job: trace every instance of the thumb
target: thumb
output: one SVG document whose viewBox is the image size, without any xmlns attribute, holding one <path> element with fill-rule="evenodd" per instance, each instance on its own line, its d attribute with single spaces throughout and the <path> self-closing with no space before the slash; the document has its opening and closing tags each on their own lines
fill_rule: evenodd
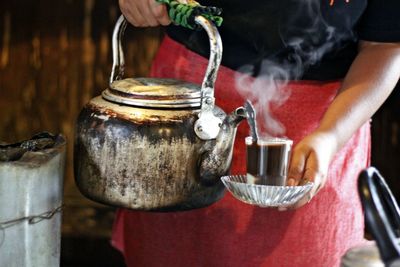
<svg viewBox="0 0 400 267">
<path fill-rule="evenodd" d="M 310 154 L 306 160 L 305 166 L 304 169 L 304 174 L 302 180 L 302 184 L 304 184 L 308 182 L 314 182 L 316 175 L 317 177 L 318 169 L 319 169 L 318 162 L 314 154 L 315 153 L 310 153 Z"/>
<path fill-rule="evenodd" d="M 314 183 L 313 187 L 310 192 L 310 196 L 311 198 L 315 196 L 315 195 L 321 187 L 322 185 L 323 180 L 323 176 L 320 170 L 320 165 L 315 154 L 314 153 L 310 153 L 309 157 L 307 158 L 306 163 L 304 174 L 302 179 L 301 184 L 305 184 L 308 182 L 312 182 Z"/>
<path fill-rule="evenodd" d="M 305 164 L 305 156 L 303 153 L 299 153 L 294 150 L 292 156 L 289 168 L 287 183 L 287 185 L 291 186 L 295 186 L 299 184 L 301 179 L 303 176 Z"/>
</svg>

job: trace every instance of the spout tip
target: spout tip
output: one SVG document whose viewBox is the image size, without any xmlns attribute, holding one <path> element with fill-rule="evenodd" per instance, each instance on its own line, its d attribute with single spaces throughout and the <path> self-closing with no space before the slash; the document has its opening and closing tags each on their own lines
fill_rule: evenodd
<svg viewBox="0 0 400 267">
<path fill-rule="evenodd" d="M 234 114 L 234 122 L 236 125 L 239 124 L 242 120 L 247 118 L 247 115 L 245 109 L 243 107 L 239 107 L 233 112 Z"/>
<path fill-rule="evenodd" d="M 244 118 L 243 119 L 247 117 L 246 112 L 244 108 L 245 107 L 238 107 L 234 112 L 236 116 L 240 117 Z"/>
</svg>

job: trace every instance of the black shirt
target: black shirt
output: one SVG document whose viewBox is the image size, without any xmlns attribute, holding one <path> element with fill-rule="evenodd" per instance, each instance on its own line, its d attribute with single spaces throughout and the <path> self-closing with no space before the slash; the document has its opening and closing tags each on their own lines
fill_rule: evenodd
<svg viewBox="0 0 400 267">
<path fill-rule="evenodd" d="M 203 5 L 222 7 L 224 22 L 219 29 L 223 44 L 223 55 L 222 64 L 232 69 L 242 71 L 244 66 L 253 66 L 253 76 L 265 71 L 265 66 L 277 65 L 289 70 L 290 79 L 325 80 L 343 78 L 357 53 L 357 43 L 359 39 L 371 41 L 386 42 L 400 42 L 400 0 L 246 0 L 204 0 L 199 2 Z M 193 31 L 175 26 L 169 26 L 167 32 L 169 36 L 187 47 L 203 56 L 208 57 L 209 50 L 208 37 L 204 31 Z"/>
</svg>

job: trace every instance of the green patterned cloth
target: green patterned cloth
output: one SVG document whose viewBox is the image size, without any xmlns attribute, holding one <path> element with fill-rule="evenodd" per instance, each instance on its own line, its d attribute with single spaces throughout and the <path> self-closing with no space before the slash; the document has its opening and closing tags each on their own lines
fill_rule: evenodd
<svg viewBox="0 0 400 267">
<path fill-rule="evenodd" d="M 196 15 L 201 15 L 213 22 L 216 26 L 220 26 L 224 20 L 220 15 L 222 11 L 220 8 L 207 6 L 202 6 L 195 1 L 191 1 L 187 4 L 182 4 L 175 0 L 156 0 L 157 2 L 162 3 L 167 5 L 168 13 L 170 18 L 172 22 L 178 25 L 191 29 L 198 29 L 201 27 L 196 24 L 194 19 Z"/>
</svg>

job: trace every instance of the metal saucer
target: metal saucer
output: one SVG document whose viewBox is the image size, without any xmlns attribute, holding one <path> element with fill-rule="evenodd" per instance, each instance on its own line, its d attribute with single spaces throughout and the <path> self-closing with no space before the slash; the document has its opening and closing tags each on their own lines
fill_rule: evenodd
<svg viewBox="0 0 400 267">
<path fill-rule="evenodd" d="M 276 186 L 252 184 L 247 182 L 247 175 L 232 175 L 230 176 L 226 176 L 220 177 L 223 183 L 228 190 L 234 197 L 243 202 L 252 205 L 256 205 L 262 207 L 287 207 L 293 205 L 312 189 L 313 184 L 312 182 L 299 186 Z"/>
</svg>

